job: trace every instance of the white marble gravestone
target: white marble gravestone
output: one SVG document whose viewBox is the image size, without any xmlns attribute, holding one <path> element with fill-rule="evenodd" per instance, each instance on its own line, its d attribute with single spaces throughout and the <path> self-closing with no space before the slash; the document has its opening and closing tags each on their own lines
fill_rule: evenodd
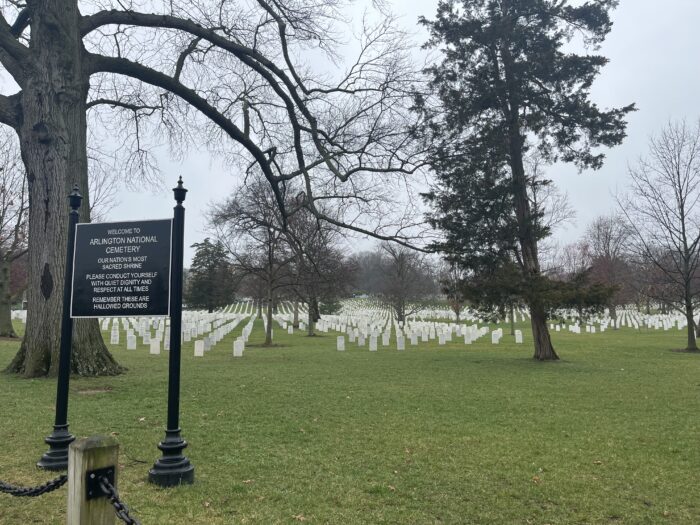
<svg viewBox="0 0 700 525">
<path fill-rule="evenodd" d="M 158 339 L 152 339 L 149 344 L 150 344 L 150 354 L 155 355 L 159 355 L 161 351 L 160 346 L 160 340 Z"/>
<path fill-rule="evenodd" d="M 345 337 L 343 336 L 338 336 L 337 339 L 337 351 L 345 351 Z"/>
<path fill-rule="evenodd" d="M 369 342 L 369 351 L 374 352 L 378 351 L 377 350 L 377 337 L 373 335 L 373 336 L 370 337 Z"/>
<path fill-rule="evenodd" d="M 204 355 L 204 341 L 200 340 L 196 340 L 194 346 L 194 356 L 197 357 L 203 357 Z"/>
<path fill-rule="evenodd" d="M 403 336 L 399 335 L 398 337 L 397 335 L 397 350 L 400 351 L 404 351 L 405 349 L 405 339 Z"/>
<path fill-rule="evenodd" d="M 233 347 L 233 357 L 241 357 L 243 356 L 244 346 L 244 342 L 241 338 L 234 340 Z"/>
</svg>

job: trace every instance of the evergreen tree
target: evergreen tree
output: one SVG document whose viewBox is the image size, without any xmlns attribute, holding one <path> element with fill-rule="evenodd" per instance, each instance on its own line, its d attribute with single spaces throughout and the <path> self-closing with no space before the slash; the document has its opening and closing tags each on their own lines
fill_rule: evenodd
<svg viewBox="0 0 700 525">
<path fill-rule="evenodd" d="M 541 273 L 537 242 L 550 233 L 542 220 L 542 210 L 533 209 L 524 162 L 527 153 L 536 151 L 544 161 L 573 163 L 580 168 L 600 169 L 604 156 L 595 148 L 620 144 L 625 136 L 625 115 L 634 109 L 634 105 L 603 111 L 590 100 L 591 83 L 608 60 L 601 55 L 568 53 L 573 40 L 595 50 L 613 27 L 608 12 L 618 3 L 614 0 L 591 0 L 575 6 L 566 0 L 442 0 L 435 21 L 420 20 L 432 34 L 427 46 L 441 49 L 443 61 L 427 70 L 439 104 L 419 97 L 416 107 L 427 116 L 424 132 L 439 140 L 431 163 L 439 182 L 427 197 L 433 208 L 431 222 L 446 233 L 444 241 L 436 246 L 452 261 L 460 264 L 469 274 L 480 277 L 516 262 L 521 274 L 519 292 L 530 311 L 536 360 L 557 360 L 547 327 L 547 301 L 544 294 L 552 285 Z"/>
<path fill-rule="evenodd" d="M 207 237 L 203 242 L 192 245 L 196 250 L 188 276 L 185 300 L 189 307 L 205 309 L 211 313 L 214 309 L 222 307 L 232 302 L 237 285 L 237 281 L 231 264 L 227 256 L 226 250 L 221 242 L 213 242 Z"/>
</svg>

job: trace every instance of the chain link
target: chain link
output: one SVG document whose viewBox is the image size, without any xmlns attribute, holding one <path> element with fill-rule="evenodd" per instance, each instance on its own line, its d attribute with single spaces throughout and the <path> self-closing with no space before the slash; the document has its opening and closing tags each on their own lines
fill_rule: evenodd
<svg viewBox="0 0 700 525">
<path fill-rule="evenodd" d="M 116 514 L 119 519 L 128 525 L 141 525 L 139 521 L 129 516 L 129 510 L 127 506 L 119 500 L 119 496 L 114 486 L 111 484 L 106 476 L 100 476 L 99 481 L 100 487 L 107 497 L 114 508 Z"/>
<path fill-rule="evenodd" d="M 0 492 L 8 494 L 17 497 L 36 497 L 55 490 L 63 486 L 68 481 L 68 476 L 64 474 L 42 485 L 34 487 L 22 487 L 16 486 L 0 481 Z"/>
</svg>

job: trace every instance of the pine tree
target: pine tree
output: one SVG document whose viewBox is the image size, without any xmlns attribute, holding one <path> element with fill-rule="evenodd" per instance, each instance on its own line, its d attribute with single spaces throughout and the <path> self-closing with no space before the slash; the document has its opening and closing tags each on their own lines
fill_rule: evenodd
<svg viewBox="0 0 700 525">
<path fill-rule="evenodd" d="M 440 140 L 431 164 L 437 175 L 437 185 L 427 197 L 433 208 L 432 223 L 445 232 L 445 241 L 437 246 L 452 260 L 476 277 L 516 261 L 526 285 L 519 288 L 530 312 L 536 360 L 558 359 L 549 336 L 544 292 L 550 285 L 541 273 L 537 242 L 549 233 L 541 220 L 541 210 L 533 210 L 528 194 L 529 183 L 523 161 L 529 151 L 537 151 L 545 161 L 574 163 L 579 168 L 600 169 L 605 158 L 596 148 L 619 145 L 625 137 L 625 116 L 635 105 L 604 111 L 590 100 L 590 87 L 607 60 L 603 55 L 569 53 L 573 39 L 595 50 L 613 27 L 608 12 L 618 3 L 614 0 L 591 0 L 575 6 L 566 0 L 442 0 L 435 21 L 421 20 L 432 35 L 426 47 L 439 48 L 443 61 L 427 70 L 439 103 L 435 105 L 424 98 L 417 99 L 417 108 L 427 115 L 424 131 Z"/>
<path fill-rule="evenodd" d="M 237 283 L 232 266 L 227 256 L 225 248 L 221 242 L 213 242 L 207 237 L 203 242 L 192 245 L 196 250 L 188 276 L 185 300 L 189 308 L 198 308 L 205 309 L 211 313 L 215 309 L 229 304 L 233 301 Z"/>
</svg>

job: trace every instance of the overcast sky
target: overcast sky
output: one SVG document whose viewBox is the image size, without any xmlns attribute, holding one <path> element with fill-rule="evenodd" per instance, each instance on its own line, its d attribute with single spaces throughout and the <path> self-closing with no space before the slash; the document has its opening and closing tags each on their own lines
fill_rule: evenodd
<svg viewBox="0 0 700 525">
<path fill-rule="evenodd" d="M 638 111 L 629 117 L 628 136 L 623 145 L 607 152 L 607 161 L 600 171 L 579 173 L 574 168 L 554 166 L 549 175 L 568 195 L 578 215 L 574 225 L 556 235 L 562 243 L 576 239 L 595 216 L 614 212 L 615 205 L 613 195 L 617 191 L 624 191 L 627 180 L 627 167 L 645 153 L 649 136 L 657 132 L 669 121 L 683 119 L 693 121 L 700 117 L 700 72 L 698 56 L 700 37 L 697 22 L 700 18 L 700 0 L 622 0 L 618 9 L 613 13 L 614 27 L 600 52 L 611 60 L 594 86 L 593 98 L 602 107 L 620 106 L 633 102 L 637 103 Z M 230 194 L 232 189 L 240 180 L 236 174 L 211 161 L 205 153 L 194 153 L 181 163 L 172 163 L 165 157 L 161 157 L 161 168 L 166 190 L 159 192 L 120 192 L 119 204 L 108 216 L 108 220 L 130 220 L 169 217 L 173 206 L 171 189 L 180 173 L 190 191 L 186 200 L 187 216 L 186 242 L 188 246 L 206 237 L 204 215 L 210 203 Z M 402 23 L 416 34 L 417 43 L 422 43 L 426 35 L 415 26 L 418 16 L 434 17 L 438 0 L 393 0 L 393 10 L 402 16 Z M 192 250 L 186 251 L 186 265 L 191 258 Z"/>
</svg>

